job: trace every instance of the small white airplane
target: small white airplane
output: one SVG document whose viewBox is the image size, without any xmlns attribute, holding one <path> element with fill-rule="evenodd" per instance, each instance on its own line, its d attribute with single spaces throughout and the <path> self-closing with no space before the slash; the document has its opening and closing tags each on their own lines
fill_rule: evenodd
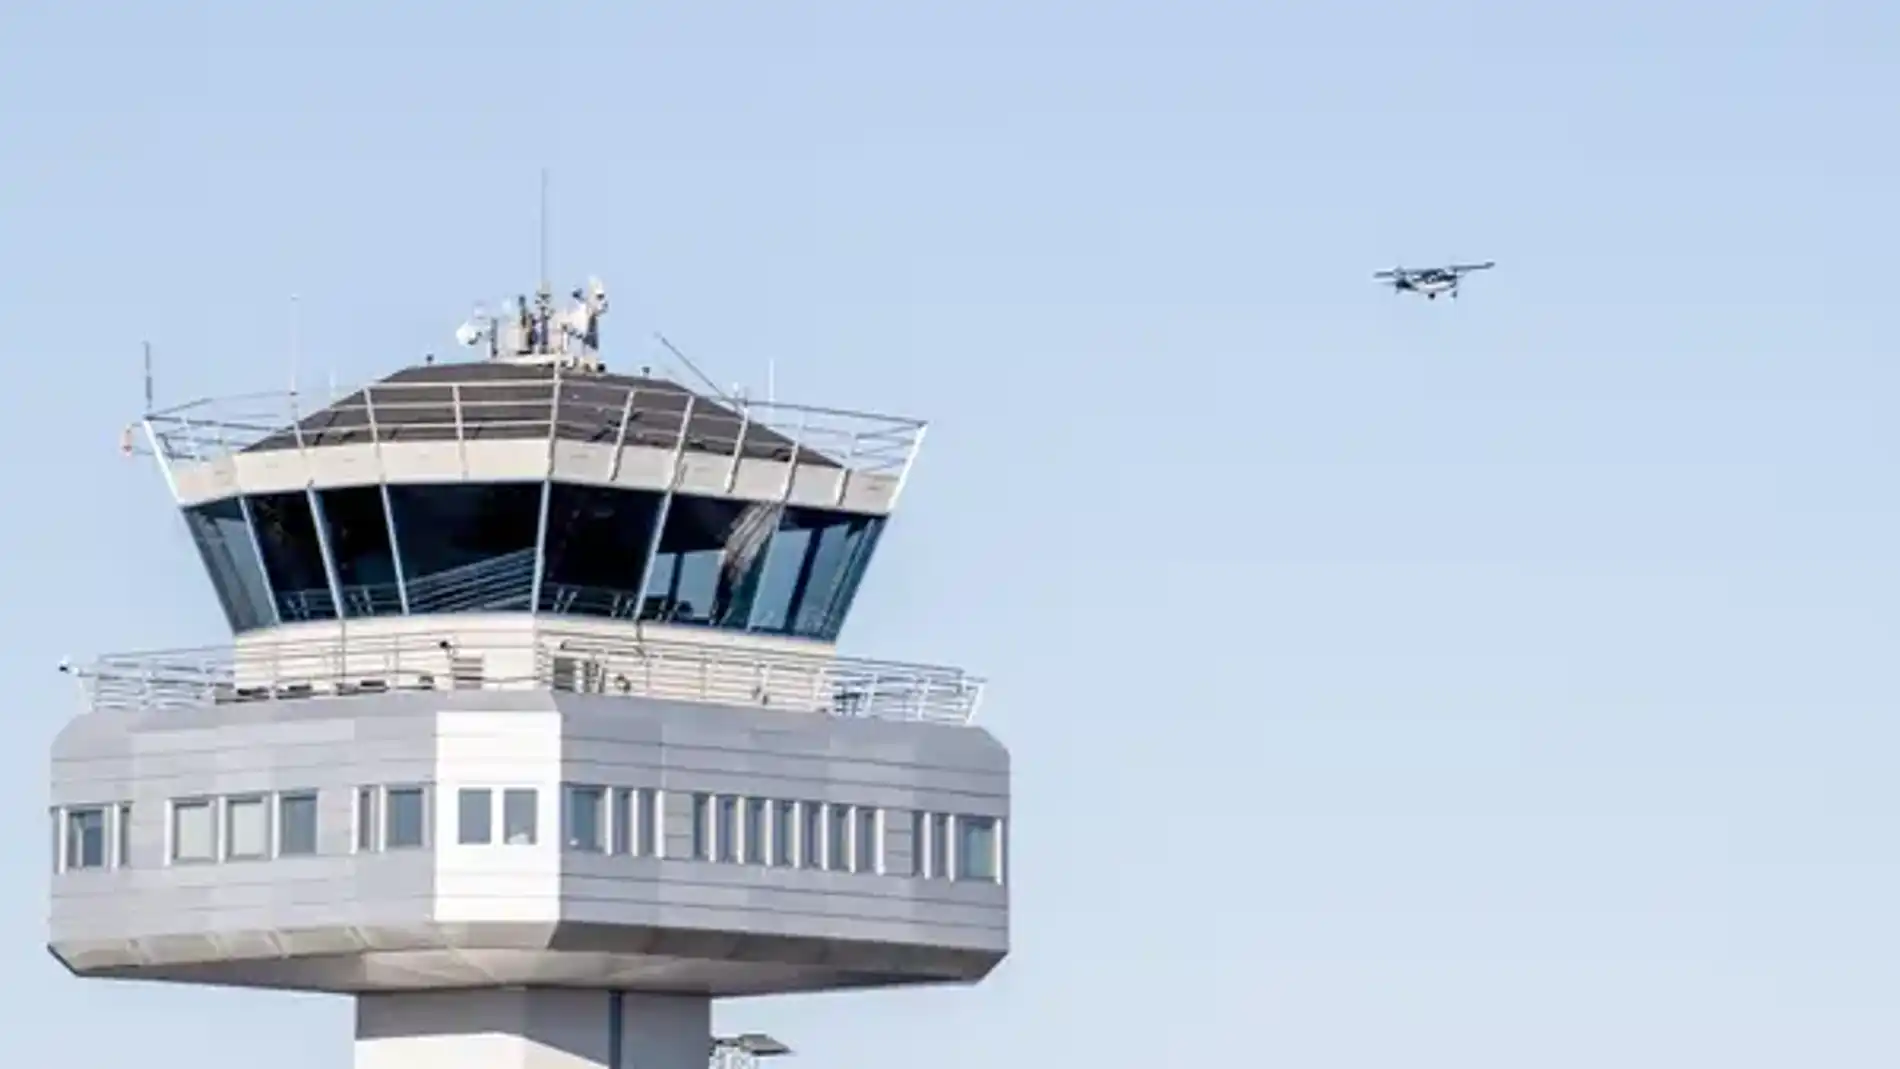
<svg viewBox="0 0 1900 1069">
<path fill-rule="evenodd" d="M 1487 261 L 1481 263 L 1448 265 L 1439 267 L 1412 269 L 1401 267 L 1375 273 L 1374 278 L 1385 281 L 1398 293 L 1411 292 L 1419 293 L 1433 300 L 1442 292 L 1456 299 L 1461 278 L 1467 273 L 1489 269 L 1495 266 L 1495 262 Z"/>
</svg>

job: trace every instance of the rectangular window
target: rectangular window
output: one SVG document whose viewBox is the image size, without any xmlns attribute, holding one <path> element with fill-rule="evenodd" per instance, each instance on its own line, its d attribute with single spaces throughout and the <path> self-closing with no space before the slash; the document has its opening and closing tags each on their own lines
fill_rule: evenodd
<svg viewBox="0 0 1900 1069">
<path fill-rule="evenodd" d="M 826 867 L 832 871 L 848 871 L 849 856 L 848 851 L 851 822 L 851 807 L 834 803 L 827 806 L 828 820 L 827 824 Z"/>
<path fill-rule="evenodd" d="M 958 834 L 957 845 L 957 878 L 962 880 L 996 881 L 998 872 L 997 857 L 997 822 L 995 818 L 984 816 L 959 816 L 956 821 Z"/>
<path fill-rule="evenodd" d="M 856 807 L 856 825 L 853 843 L 854 847 L 853 872 L 871 874 L 879 871 L 879 815 L 877 809 L 870 807 Z"/>
<path fill-rule="evenodd" d="M 616 788 L 612 794 L 612 810 L 611 814 L 612 840 L 611 852 L 618 855 L 628 855 L 634 852 L 636 837 L 637 805 L 635 793 L 630 788 Z"/>
<path fill-rule="evenodd" d="M 178 862 L 202 862 L 215 860 L 217 840 L 215 832 L 215 810 L 209 800 L 173 801 L 172 810 L 172 859 Z"/>
<path fill-rule="evenodd" d="M 281 794 L 278 801 L 278 852 L 280 856 L 304 856 L 317 854 L 318 841 L 317 834 L 318 819 L 317 797 L 312 791 Z"/>
<path fill-rule="evenodd" d="M 373 787 L 362 787 L 357 791 L 357 822 L 356 847 L 359 852 L 369 852 L 377 849 L 376 833 L 379 826 L 378 807 L 378 790 Z"/>
<path fill-rule="evenodd" d="M 637 849 L 640 855 L 646 857 L 661 857 L 663 841 L 659 833 L 662 817 L 659 793 L 653 788 L 643 788 L 638 791 L 638 810 L 636 818 L 638 829 Z"/>
<path fill-rule="evenodd" d="M 566 845 L 569 849 L 586 852 L 602 852 L 605 847 L 604 822 L 605 792 L 603 788 L 591 786 L 574 786 L 566 788 Z"/>
<path fill-rule="evenodd" d="M 385 816 L 383 831 L 383 845 L 386 850 L 421 848 L 427 844 L 427 807 L 426 790 L 418 786 L 407 787 L 391 787 L 384 792 Z"/>
<path fill-rule="evenodd" d="M 691 855 L 693 859 L 703 861 L 711 859 L 712 855 L 710 842 L 711 806 L 711 795 L 696 792 L 691 798 L 692 843 Z"/>
<path fill-rule="evenodd" d="M 743 856 L 747 864 L 763 864 L 766 856 L 766 818 L 769 804 L 767 800 L 758 798 L 748 798 L 745 803 Z"/>
<path fill-rule="evenodd" d="M 801 803 L 801 835 L 799 859 L 801 868 L 814 869 L 822 867 L 823 856 L 823 803 L 807 801 Z"/>
<path fill-rule="evenodd" d="M 779 867 L 789 867 L 795 859 L 794 840 L 796 821 L 796 802 L 781 799 L 772 804 L 772 823 L 770 847 L 770 864 Z"/>
<path fill-rule="evenodd" d="M 502 798 L 504 842 L 508 845 L 535 845 L 538 837 L 537 806 L 537 791 L 531 788 L 504 789 Z"/>
<path fill-rule="evenodd" d="M 129 867 L 130 861 L 132 807 L 130 803 L 121 803 L 117 809 L 116 832 L 116 849 L 115 864 L 119 867 Z"/>
<path fill-rule="evenodd" d="M 948 816 L 941 813 L 932 813 L 929 820 L 929 874 L 932 878 L 947 879 L 950 875 L 948 860 L 950 837 Z"/>
<path fill-rule="evenodd" d="M 482 788 L 460 788 L 457 797 L 457 841 L 459 845 L 487 845 L 493 842 L 493 814 L 492 791 Z"/>
<path fill-rule="evenodd" d="M 927 814 L 921 811 L 912 811 L 911 816 L 911 853 L 910 876 L 917 878 L 927 877 L 925 849 L 927 834 Z"/>
<path fill-rule="evenodd" d="M 67 809 L 65 820 L 66 830 L 66 869 L 71 870 L 107 867 L 106 848 L 107 840 L 106 809 L 97 807 Z"/>
<path fill-rule="evenodd" d="M 737 812 L 738 800 L 732 795 L 717 796 L 715 805 L 716 821 L 715 836 L 718 862 L 731 863 L 738 861 L 737 822 Z"/>
<path fill-rule="evenodd" d="M 254 860 L 268 857 L 270 852 L 269 831 L 269 811 L 264 796 L 242 796 L 227 799 L 225 805 L 225 855 L 230 860 Z"/>
</svg>

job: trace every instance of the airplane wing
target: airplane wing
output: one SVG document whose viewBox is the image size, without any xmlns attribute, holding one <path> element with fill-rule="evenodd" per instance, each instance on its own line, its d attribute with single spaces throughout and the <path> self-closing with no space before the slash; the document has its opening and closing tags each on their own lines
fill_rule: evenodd
<svg viewBox="0 0 1900 1069">
<path fill-rule="evenodd" d="M 1406 277 L 1408 273 L 1403 269 L 1397 269 L 1395 270 L 1383 270 L 1374 273 L 1373 278 L 1378 279 L 1394 279 Z"/>
<path fill-rule="evenodd" d="M 1489 269 L 1495 266 L 1495 261 L 1486 261 L 1480 263 L 1451 265 L 1444 270 L 1456 273 L 1464 273 Z"/>
</svg>

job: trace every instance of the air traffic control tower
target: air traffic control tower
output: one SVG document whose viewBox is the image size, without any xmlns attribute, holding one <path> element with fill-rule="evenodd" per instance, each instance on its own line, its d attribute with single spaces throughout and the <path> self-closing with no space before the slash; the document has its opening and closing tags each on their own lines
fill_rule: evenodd
<svg viewBox="0 0 1900 1069">
<path fill-rule="evenodd" d="M 841 658 L 834 647 L 922 437 L 920 422 L 749 401 L 604 369 L 598 350 L 605 295 L 597 285 L 560 310 L 547 292 L 461 330 L 477 360 L 412 366 L 323 407 L 260 396 L 150 412 L 142 423 L 234 635 L 228 648 L 110 656 L 78 668 L 87 704 L 53 744 L 50 951 L 77 976 L 342 993 L 356 1000 L 355 1069 L 690 1069 L 784 1051 L 764 1037 L 714 1040 L 710 1004 L 718 997 L 979 981 L 1007 954 L 1008 753 L 973 720 L 981 683 L 958 670 Z"/>
</svg>

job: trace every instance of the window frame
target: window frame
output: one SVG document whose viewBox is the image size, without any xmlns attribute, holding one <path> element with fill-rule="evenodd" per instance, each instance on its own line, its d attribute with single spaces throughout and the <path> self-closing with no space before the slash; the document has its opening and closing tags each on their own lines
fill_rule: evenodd
<svg viewBox="0 0 1900 1069">
<path fill-rule="evenodd" d="M 168 806 L 167 847 L 168 865 L 192 865 L 215 864 L 219 861 L 220 832 L 219 823 L 220 807 L 215 796 L 194 795 L 170 800 Z M 208 852 L 202 856 L 181 854 L 181 817 L 183 813 L 203 811 L 209 823 L 206 839 Z"/>
<path fill-rule="evenodd" d="M 503 787 L 500 792 L 501 823 L 500 832 L 500 844 L 508 846 L 536 846 L 540 843 L 539 832 L 539 789 L 534 787 Z M 525 840 L 517 841 L 513 820 L 521 813 L 513 805 L 525 799 L 527 803 L 525 811 L 527 819 Z"/>
<path fill-rule="evenodd" d="M 959 814 L 954 819 L 954 832 L 955 852 L 953 877 L 957 882 L 1000 883 L 1002 879 L 1002 818 L 980 814 Z M 976 825 L 986 826 L 988 835 L 986 871 L 975 870 L 971 866 L 967 837 L 969 828 Z"/>
<path fill-rule="evenodd" d="M 268 793 L 242 792 L 221 797 L 220 844 L 223 861 L 253 861 L 268 860 L 274 857 L 272 796 Z M 236 814 L 239 808 L 255 806 L 261 818 L 262 840 L 255 851 L 239 851 L 236 842 L 238 823 Z"/>
<path fill-rule="evenodd" d="M 58 867 L 60 871 L 92 871 L 112 868 L 113 836 L 112 817 L 116 807 L 102 804 L 88 804 L 57 808 L 57 833 Z M 96 814 L 99 821 L 98 835 L 99 859 L 96 864 L 74 863 L 83 851 L 76 850 L 75 823 L 76 819 Z"/>
<path fill-rule="evenodd" d="M 379 829 L 380 835 L 379 848 L 385 852 L 429 849 L 433 842 L 431 831 L 432 792 L 428 784 L 414 783 L 384 785 L 379 791 L 380 813 Z M 393 834 L 397 812 L 395 802 L 398 796 L 407 797 L 411 795 L 417 798 L 417 841 L 396 843 Z"/>
<path fill-rule="evenodd" d="M 562 841 L 564 849 L 582 853 L 608 855 L 616 833 L 611 809 L 614 792 L 608 788 L 597 784 L 565 784 L 562 788 Z M 594 842 L 581 843 L 576 835 L 578 822 L 575 818 L 583 804 L 590 804 L 593 812 Z M 591 795 L 592 803 L 584 803 L 583 798 Z"/>
<path fill-rule="evenodd" d="M 274 857 L 316 857 L 321 851 L 321 826 L 320 793 L 314 789 L 298 789 L 277 792 L 272 803 L 271 819 Z M 286 819 L 292 803 L 306 802 L 310 805 L 309 850 L 293 850 L 286 847 L 291 838 L 285 831 L 291 822 Z"/>
<path fill-rule="evenodd" d="M 459 846 L 494 846 L 496 839 L 495 803 L 494 788 L 483 786 L 459 786 L 456 792 L 456 832 L 455 843 Z M 480 800 L 481 823 L 478 836 L 472 836 L 468 818 L 471 814 L 470 805 L 478 796 Z"/>
</svg>

